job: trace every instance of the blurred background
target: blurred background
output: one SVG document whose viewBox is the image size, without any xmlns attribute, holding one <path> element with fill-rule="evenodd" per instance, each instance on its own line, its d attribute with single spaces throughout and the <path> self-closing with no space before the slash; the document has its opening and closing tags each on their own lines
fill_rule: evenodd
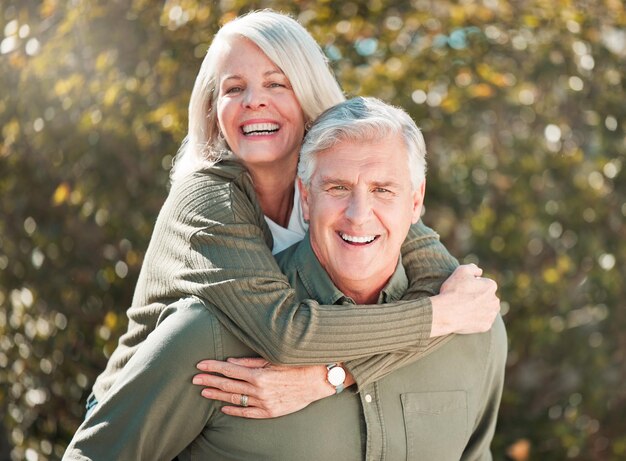
<svg viewBox="0 0 626 461">
<path fill-rule="evenodd" d="M 626 77 L 626 9 L 622 0 L 459 0 L 252 1 L 146 0 L 2 0 L 0 16 L 0 460 L 57 460 L 83 417 L 86 396 L 127 324 L 125 316 L 157 213 L 167 194 L 170 163 L 186 131 L 186 108 L 194 79 L 213 35 L 221 24 L 251 9 L 270 7 L 294 15 L 313 35 L 325 51 L 347 95 L 374 95 L 407 109 L 424 132 L 430 154 L 425 222 L 440 233 L 444 242 L 461 261 L 479 263 L 498 283 L 510 345 L 505 389 L 493 451 L 496 460 L 626 460 L 626 226 Z"/>
</svg>

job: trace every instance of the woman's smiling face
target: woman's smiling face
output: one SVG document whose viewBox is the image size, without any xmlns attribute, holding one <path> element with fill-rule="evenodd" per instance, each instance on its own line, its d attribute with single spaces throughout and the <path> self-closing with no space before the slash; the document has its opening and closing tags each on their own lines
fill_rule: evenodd
<svg viewBox="0 0 626 461">
<path fill-rule="evenodd" d="M 246 166 L 252 173 L 257 167 L 266 168 L 272 166 L 292 166 L 294 173 L 304 133 L 305 118 L 302 109 L 286 76 L 254 43 L 243 37 L 233 37 L 225 44 L 218 76 L 217 118 L 221 131 L 231 150 Z"/>
</svg>

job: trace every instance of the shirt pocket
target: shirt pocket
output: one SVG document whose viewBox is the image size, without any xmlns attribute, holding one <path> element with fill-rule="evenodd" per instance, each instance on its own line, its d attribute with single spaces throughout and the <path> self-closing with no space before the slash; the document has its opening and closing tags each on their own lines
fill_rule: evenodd
<svg viewBox="0 0 626 461">
<path fill-rule="evenodd" d="M 458 461 L 461 457 L 468 440 L 468 419 L 467 396 L 466 391 L 442 391 L 436 392 L 405 393 L 401 395 L 401 399 L 405 426 L 407 446 L 407 461 L 421 460 Z"/>
</svg>

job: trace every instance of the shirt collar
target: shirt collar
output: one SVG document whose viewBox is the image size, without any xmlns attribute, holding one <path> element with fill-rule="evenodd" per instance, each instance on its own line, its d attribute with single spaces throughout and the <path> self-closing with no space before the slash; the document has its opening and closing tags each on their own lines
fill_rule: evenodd
<svg viewBox="0 0 626 461">
<path fill-rule="evenodd" d="M 352 299 L 346 296 L 337 288 L 321 265 L 314 252 L 311 245 L 308 231 L 304 238 L 299 244 L 293 256 L 293 262 L 298 272 L 299 277 L 306 289 L 310 297 L 325 305 L 348 303 L 356 304 Z M 381 292 L 378 303 L 386 303 L 398 300 L 403 296 L 408 287 L 408 279 L 399 257 L 396 268 L 390 279 Z"/>
</svg>

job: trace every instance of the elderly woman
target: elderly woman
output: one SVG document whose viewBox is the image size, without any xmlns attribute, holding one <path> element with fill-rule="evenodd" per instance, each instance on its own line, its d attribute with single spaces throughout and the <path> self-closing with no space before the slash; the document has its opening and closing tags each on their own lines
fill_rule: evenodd
<svg viewBox="0 0 626 461">
<path fill-rule="evenodd" d="M 307 124 L 325 109 L 344 99 L 319 47 L 298 23 L 283 15 L 266 11 L 247 15 L 225 25 L 215 37 L 200 70 L 190 101 L 189 130 L 172 173 L 173 185 L 157 221 L 128 316 L 129 327 L 94 386 L 91 402 L 97 404 L 77 433 L 66 455 L 70 460 L 88 452 L 100 459 L 127 457 L 157 459 L 175 455 L 203 425 L 202 398 L 190 384 L 194 363 L 203 357 L 203 344 L 195 344 L 198 354 L 170 358 L 169 368 L 154 366 L 169 343 L 184 340 L 197 315 L 209 314 L 246 346 L 275 364 L 323 364 L 343 362 L 359 386 L 365 385 L 418 358 L 437 338 L 450 332 L 469 333 L 488 330 L 498 309 L 494 282 L 479 278 L 480 269 L 469 267 L 455 272 L 439 295 L 439 287 L 457 265 L 432 231 L 419 223 L 413 226 L 403 246 L 403 259 L 411 283 L 404 300 L 385 305 L 384 311 L 377 305 L 350 306 L 322 305 L 312 300 L 299 300 L 271 254 L 301 239 L 307 229 L 298 202 L 295 180 L 298 153 Z M 273 414 L 287 414 L 336 391 L 328 382 L 326 365 L 280 369 L 282 389 L 294 391 L 295 400 Z M 129 414 L 120 395 L 147 374 L 153 386 L 146 392 L 132 394 L 142 408 Z M 243 397 L 222 389 L 218 397 L 245 404 Z M 197 312 L 198 303 L 174 302 L 189 295 L 202 299 L 203 313 Z M 270 408 L 279 398 L 256 399 L 257 407 Z M 174 415 L 182 415 L 186 425 L 167 425 Z M 182 389 L 180 382 L 187 383 L 188 392 L 168 393 L 167 389 Z M 213 341 L 212 331 L 205 331 L 206 339 Z"/>
</svg>

